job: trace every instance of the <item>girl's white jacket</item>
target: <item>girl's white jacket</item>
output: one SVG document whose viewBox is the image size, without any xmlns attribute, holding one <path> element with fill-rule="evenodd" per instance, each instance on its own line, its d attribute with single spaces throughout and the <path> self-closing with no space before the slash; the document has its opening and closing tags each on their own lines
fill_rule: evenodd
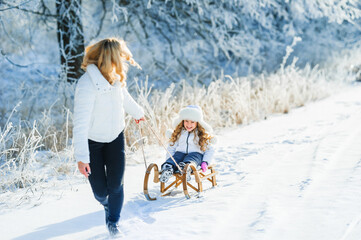
<svg viewBox="0 0 361 240">
<path fill-rule="evenodd" d="M 79 80 L 76 87 L 74 103 L 74 118 L 73 122 L 74 126 L 73 131 L 74 154 L 77 162 L 90 163 L 89 154 L 88 139 L 98 142 L 106 143 L 114 141 L 125 128 L 125 115 L 124 110 L 134 118 L 139 119 L 144 116 L 144 111 L 134 100 L 130 95 L 125 87 L 118 81 L 112 86 L 103 76 L 96 65 L 92 64 L 87 66 L 86 72 Z"/>
<path fill-rule="evenodd" d="M 214 153 L 214 141 L 211 140 L 211 143 L 207 145 L 207 147 L 206 151 L 202 151 L 198 143 L 199 139 L 197 134 L 195 138 L 194 131 L 190 132 L 186 131 L 188 130 L 183 129 L 180 136 L 173 146 L 172 147 L 170 143 L 167 149 L 172 156 L 177 152 L 181 152 L 187 154 L 193 152 L 198 152 L 202 154 L 203 154 L 203 159 L 202 161 L 206 162 L 209 164 L 211 163 Z M 167 159 L 171 156 L 167 153 L 166 158 Z"/>
</svg>

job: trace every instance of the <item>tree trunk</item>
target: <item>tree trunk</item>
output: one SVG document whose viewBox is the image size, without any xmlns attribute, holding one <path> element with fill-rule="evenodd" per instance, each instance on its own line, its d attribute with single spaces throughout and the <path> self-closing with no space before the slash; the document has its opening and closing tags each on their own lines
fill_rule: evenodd
<svg viewBox="0 0 361 240">
<path fill-rule="evenodd" d="M 68 82 L 76 82 L 77 80 L 83 73 L 82 69 L 80 68 L 82 63 L 84 48 L 84 40 L 82 24 L 81 19 L 81 0 L 56 0 L 57 22 L 57 35 L 59 47 L 61 64 L 62 68 L 62 73 L 66 78 Z"/>
</svg>

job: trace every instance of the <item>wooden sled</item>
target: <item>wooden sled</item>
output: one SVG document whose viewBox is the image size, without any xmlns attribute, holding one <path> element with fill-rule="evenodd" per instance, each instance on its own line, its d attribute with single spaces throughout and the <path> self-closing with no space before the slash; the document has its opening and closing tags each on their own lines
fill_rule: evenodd
<svg viewBox="0 0 361 240">
<path fill-rule="evenodd" d="M 207 172 L 203 173 L 202 170 L 197 170 L 193 164 L 186 164 L 183 170 L 184 174 L 174 173 L 175 180 L 169 184 L 164 183 L 159 181 L 159 169 L 157 164 L 153 163 L 148 166 L 145 174 L 144 183 L 144 194 L 147 200 L 152 201 L 157 199 L 149 195 L 148 187 L 150 174 L 153 169 L 154 175 L 153 183 L 160 183 L 160 191 L 163 195 L 160 196 L 166 196 L 170 194 L 170 192 L 164 193 L 173 186 L 177 187 L 183 183 L 183 191 L 187 199 L 191 198 L 188 191 L 188 187 L 197 192 L 203 192 L 203 187 L 202 182 L 206 179 L 211 182 L 213 187 L 217 185 L 216 180 L 216 176 L 218 172 L 214 170 L 214 165 L 208 166 Z M 198 187 L 193 186 L 190 182 L 187 182 L 186 173 L 189 167 L 192 170 L 191 177 L 194 177 L 196 183 L 197 183 Z"/>
</svg>

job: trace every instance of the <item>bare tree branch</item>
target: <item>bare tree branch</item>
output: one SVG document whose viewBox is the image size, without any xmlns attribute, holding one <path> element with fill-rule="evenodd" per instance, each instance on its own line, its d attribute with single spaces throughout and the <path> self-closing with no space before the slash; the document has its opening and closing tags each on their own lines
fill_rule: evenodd
<svg viewBox="0 0 361 240">
<path fill-rule="evenodd" d="M 26 12 L 42 16 L 51 17 L 55 17 L 53 18 L 59 17 L 55 14 L 44 13 L 47 8 L 42 12 L 35 11 L 28 9 L 20 7 L 21 6 L 34 0 L 28 0 L 30 1 L 17 5 L 12 5 L 6 2 L 4 2 L 2 3 L 10 7 L 5 9 L 0 9 L 0 11 L 4 11 L 12 9 L 17 9 Z"/>
<path fill-rule="evenodd" d="M 2 49 L 0 52 L 3 57 L 10 63 L 15 66 L 21 68 L 27 68 L 31 65 L 32 65 L 34 64 L 26 65 L 22 65 L 15 63 L 7 57 L 5 53 L 4 53 Z"/>
<path fill-rule="evenodd" d="M 8 8 L 2 9 L 0 9 L 0 11 L 12 10 L 11 9 L 17 8 L 30 2 L 34 0 L 30 0 L 25 2 L 24 2 L 16 6 L 12 6 L 9 4 L 3 1 L 0 2 L 1 3 L 5 4 L 11 7 Z"/>
</svg>

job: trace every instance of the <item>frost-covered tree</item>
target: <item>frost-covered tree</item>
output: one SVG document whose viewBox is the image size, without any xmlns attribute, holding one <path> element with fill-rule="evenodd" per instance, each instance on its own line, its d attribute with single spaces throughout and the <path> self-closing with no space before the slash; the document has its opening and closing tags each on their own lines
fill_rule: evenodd
<svg viewBox="0 0 361 240">
<path fill-rule="evenodd" d="M 318 63 L 331 53 L 331 49 L 339 50 L 340 45 L 356 40 L 360 34 L 359 19 L 361 15 L 359 2 L 352 0 L 334 1 L 326 0 L 318 1 L 310 0 L 300 1 L 260 0 L 256 1 L 240 0 L 191 0 L 177 1 L 155 0 L 145 0 L 141 1 L 123 1 L 120 9 L 115 2 L 111 7 L 118 13 L 116 19 L 111 19 L 118 30 L 118 34 L 135 43 L 140 61 L 148 73 L 156 80 L 178 81 L 183 78 L 194 77 L 203 83 L 218 77 L 223 73 L 238 76 L 266 71 L 271 72 L 279 67 L 286 52 L 287 46 L 291 44 L 296 36 L 303 40 L 297 45 L 293 56 L 299 56 L 301 64 L 309 63 L 314 64 Z M 347 40 L 342 37 L 346 34 L 352 38 Z"/>
<path fill-rule="evenodd" d="M 51 1 L 42 0 L 38 1 L 0 1 L 1 8 L 0 11 L 5 13 L 2 17 L 10 19 L 2 19 L 2 30 L 8 38 L 22 50 L 24 50 L 22 41 L 18 41 L 16 40 L 23 30 L 21 25 L 25 26 L 30 29 L 32 25 L 45 25 L 47 31 L 52 31 L 56 32 L 59 49 L 60 62 L 62 69 L 63 76 L 67 79 L 68 82 L 73 82 L 81 76 L 82 72 L 80 68 L 82 60 L 82 55 L 84 51 L 84 44 L 83 29 L 81 21 L 81 0 L 61 0 Z M 18 25 L 18 31 L 12 31 L 12 34 L 7 31 L 7 27 L 10 28 L 13 26 L 5 26 L 5 20 L 9 25 L 11 24 Z M 32 36 L 28 36 L 30 37 L 25 41 L 25 45 L 31 44 Z M 40 29 L 38 32 L 33 28 L 31 34 L 42 34 Z M 28 21 L 27 25 L 21 18 L 25 15 Z M 2 47 L 3 51 L 6 52 L 6 47 Z M 56 22 L 56 28 L 51 26 Z"/>
<path fill-rule="evenodd" d="M 9 11 L 21 11 L 33 25 L 35 19 L 40 29 L 32 29 L 33 33 L 44 35 L 42 31 L 53 32 L 59 22 L 58 38 L 69 36 L 60 42 L 60 58 L 66 67 L 68 80 L 74 80 L 79 74 L 79 62 L 83 50 L 82 37 L 86 44 L 104 37 L 115 36 L 124 38 L 128 42 L 136 60 L 142 64 L 143 72 L 130 72 L 130 76 L 140 75 L 142 80 L 146 76 L 158 86 L 163 86 L 170 82 L 176 82 L 182 79 L 192 79 L 206 84 L 224 74 L 240 76 L 263 72 L 271 72 L 279 68 L 287 49 L 295 38 L 300 39 L 286 64 L 297 56 L 299 65 L 317 64 L 328 58 L 331 54 L 354 44 L 360 37 L 360 2 L 355 0 L 253 0 L 140 0 L 136 1 L 126 0 L 89 0 L 85 1 L 75 0 L 56 0 L 10 1 L 2 0 L 0 14 Z M 8 43 L 17 37 L 8 32 L 4 41 Z M 13 24 L 14 31 L 20 31 L 21 27 Z M 57 41 L 54 35 L 49 37 L 49 41 Z M 3 22 L 6 26 L 8 14 Z M 0 30 L 4 33 L 5 27 Z"/>
<path fill-rule="evenodd" d="M 80 67 L 81 67 L 84 49 L 84 43 L 83 28 L 81 20 L 81 0 L 56 0 L 57 32 L 57 36 L 59 47 L 61 64 L 66 75 L 67 81 L 72 82 L 76 81 L 81 75 L 83 73 Z"/>
</svg>

